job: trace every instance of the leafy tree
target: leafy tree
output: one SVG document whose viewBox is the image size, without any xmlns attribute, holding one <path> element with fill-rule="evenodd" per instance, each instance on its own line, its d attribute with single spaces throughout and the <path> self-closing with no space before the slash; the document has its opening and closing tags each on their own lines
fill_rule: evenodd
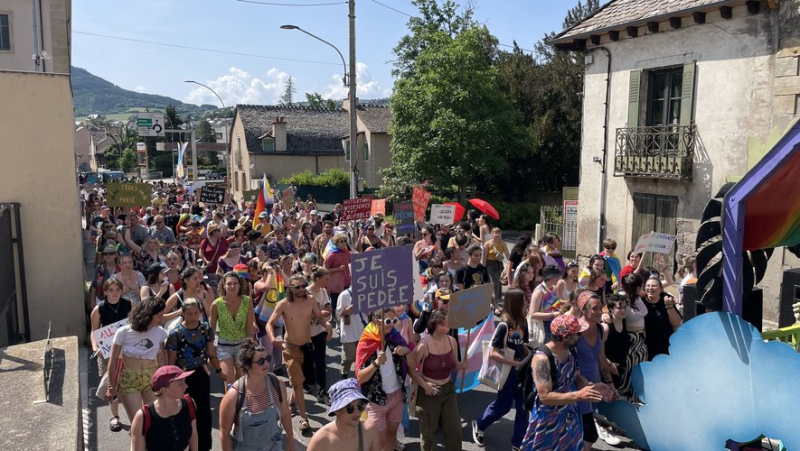
<svg viewBox="0 0 800 451">
<path fill-rule="evenodd" d="M 495 67 L 491 66 L 490 50 L 496 46 L 496 41 L 483 26 L 471 26 L 454 36 L 443 30 L 426 31 L 425 44 L 414 59 L 413 70 L 407 71 L 396 81 L 391 103 L 394 116 L 391 130 L 393 162 L 396 172 L 420 182 L 427 181 L 436 186 L 458 186 L 461 200 L 465 197 L 466 188 L 473 185 L 479 189 L 495 191 L 509 171 L 508 161 L 528 145 L 526 132 L 521 125 L 521 118 L 513 105 L 498 87 Z M 495 43 L 490 48 L 486 43 Z"/>
<path fill-rule="evenodd" d="M 119 162 L 121 170 L 126 173 L 132 172 L 137 166 L 137 157 L 136 152 L 131 149 L 125 149 L 123 152 Z"/>
<path fill-rule="evenodd" d="M 306 100 L 310 107 L 317 108 L 323 108 L 334 109 L 338 108 L 338 104 L 335 100 L 331 99 L 324 99 L 321 94 L 314 92 L 316 93 L 305 93 Z"/>
<path fill-rule="evenodd" d="M 178 129 L 184 122 L 178 113 L 176 108 L 173 104 L 169 104 L 165 109 L 164 113 L 166 122 L 165 127 L 169 127 L 171 129 Z M 177 135 L 167 134 L 168 141 L 177 140 Z"/>
<path fill-rule="evenodd" d="M 196 136 L 199 141 L 205 143 L 216 143 L 215 133 L 208 120 L 203 118 L 200 122 L 196 131 Z"/>
<path fill-rule="evenodd" d="M 290 75 L 286 82 L 285 87 L 284 93 L 280 99 L 280 104 L 284 106 L 293 106 L 293 97 L 296 92 L 296 88 L 295 88 L 292 76 Z"/>
</svg>

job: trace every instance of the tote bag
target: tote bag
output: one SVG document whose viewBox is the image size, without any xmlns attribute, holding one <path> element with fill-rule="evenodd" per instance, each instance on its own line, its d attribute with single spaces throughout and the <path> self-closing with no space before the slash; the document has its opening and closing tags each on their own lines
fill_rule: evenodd
<svg viewBox="0 0 800 451">
<path fill-rule="evenodd" d="M 497 361 L 491 358 L 492 346 L 492 342 L 485 339 L 482 343 L 483 359 L 481 368 L 477 379 L 483 384 L 498 391 L 503 387 L 511 370 L 511 366 Z M 514 350 L 510 349 L 507 346 L 499 350 L 506 359 L 513 359 L 514 355 Z M 506 326 L 506 335 L 503 343 L 507 344 L 508 332 L 508 326 Z"/>
</svg>

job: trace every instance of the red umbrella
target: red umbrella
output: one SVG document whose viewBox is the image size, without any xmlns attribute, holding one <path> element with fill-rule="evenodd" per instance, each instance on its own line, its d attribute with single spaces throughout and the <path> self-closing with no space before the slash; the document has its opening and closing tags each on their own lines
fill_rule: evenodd
<svg viewBox="0 0 800 451">
<path fill-rule="evenodd" d="M 455 224 L 459 222 L 463 217 L 466 211 L 466 209 L 460 204 L 456 202 L 447 202 L 442 205 L 451 205 L 455 207 L 454 221 L 452 222 Z"/>
<path fill-rule="evenodd" d="M 484 200 L 477 198 L 473 198 L 468 201 L 479 210 L 490 217 L 496 220 L 500 220 L 499 214 L 495 208 L 490 204 Z"/>
</svg>

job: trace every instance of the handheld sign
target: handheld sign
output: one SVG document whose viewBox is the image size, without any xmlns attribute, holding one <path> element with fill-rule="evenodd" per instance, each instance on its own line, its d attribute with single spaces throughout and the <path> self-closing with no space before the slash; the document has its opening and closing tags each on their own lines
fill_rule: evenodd
<svg viewBox="0 0 800 451">
<path fill-rule="evenodd" d="M 200 202 L 221 204 L 224 203 L 225 197 L 225 188 L 218 186 L 202 186 L 200 193 Z"/>
<path fill-rule="evenodd" d="M 676 236 L 667 234 L 653 232 L 641 236 L 636 245 L 634 252 L 639 254 L 647 252 L 666 254 L 670 253 L 676 240 Z"/>
<path fill-rule="evenodd" d="M 385 307 L 407 304 L 413 301 L 414 287 L 412 246 L 398 246 L 351 255 L 353 314 L 372 311 Z"/>
<path fill-rule="evenodd" d="M 372 199 L 370 215 L 373 216 L 377 214 L 386 215 L 385 208 L 385 199 Z"/>
<path fill-rule="evenodd" d="M 453 224 L 455 215 L 455 206 L 451 205 L 433 204 L 431 207 L 430 224 Z"/>
<path fill-rule="evenodd" d="M 412 200 L 414 213 L 414 217 L 415 221 L 421 222 L 425 221 L 427 207 L 430 199 L 431 194 L 419 187 L 413 187 Z"/>
<path fill-rule="evenodd" d="M 110 358 L 114 335 L 118 329 L 125 325 L 129 324 L 129 320 L 127 318 L 122 320 L 100 328 L 94 331 L 93 334 L 95 340 L 98 344 L 98 348 L 104 359 L 108 359 Z"/>
<path fill-rule="evenodd" d="M 458 291 L 450 295 L 450 299 L 448 311 L 448 324 L 450 328 L 460 328 L 471 329 L 488 316 L 491 308 L 491 300 L 493 292 L 493 283 L 488 283 L 464 290 Z"/>
<path fill-rule="evenodd" d="M 396 222 L 396 230 L 398 235 L 402 235 L 413 234 L 415 231 L 415 227 L 413 207 L 412 202 L 402 202 L 394 204 L 394 218 Z"/>
<path fill-rule="evenodd" d="M 355 199 L 344 199 L 342 207 L 342 215 L 339 221 L 346 221 L 362 219 L 369 219 L 372 205 L 372 199 L 368 198 L 357 198 Z"/>
<path fill-rule="evenodd" d="M 113 182 L 108 184 L 106 198 L 108 207 L 122 207 L 145 206 L 149 206 L 151 202 L 151 196 L 152 188 L 150 184 L 146 183 L 117 183 Z"/>
<path fill-rule="evenodd" d="M 290 206 L 294 204 L 294 190 L 292 187 L 288 187 L 283 190 L 282 194 L 282 198 L 284 206 Z"/>
</svg>

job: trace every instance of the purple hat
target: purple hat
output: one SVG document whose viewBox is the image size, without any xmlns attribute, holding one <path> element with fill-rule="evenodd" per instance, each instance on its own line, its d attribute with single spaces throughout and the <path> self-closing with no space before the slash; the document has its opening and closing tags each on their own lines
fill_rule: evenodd
<svg viewBox="0 0 800 451">
<path fill-rule="evenodd" d="M 363 400 L 368 401 L 368 399 L 362 394 L 361 389 L 356 379 L 350 378 L 335 383 L 330 387 L 328 391 L 331 401 L 331 405 L 328 416 L 335 416 L 337 411 L 346 407 L 354 400 Z"/>
</svg>

